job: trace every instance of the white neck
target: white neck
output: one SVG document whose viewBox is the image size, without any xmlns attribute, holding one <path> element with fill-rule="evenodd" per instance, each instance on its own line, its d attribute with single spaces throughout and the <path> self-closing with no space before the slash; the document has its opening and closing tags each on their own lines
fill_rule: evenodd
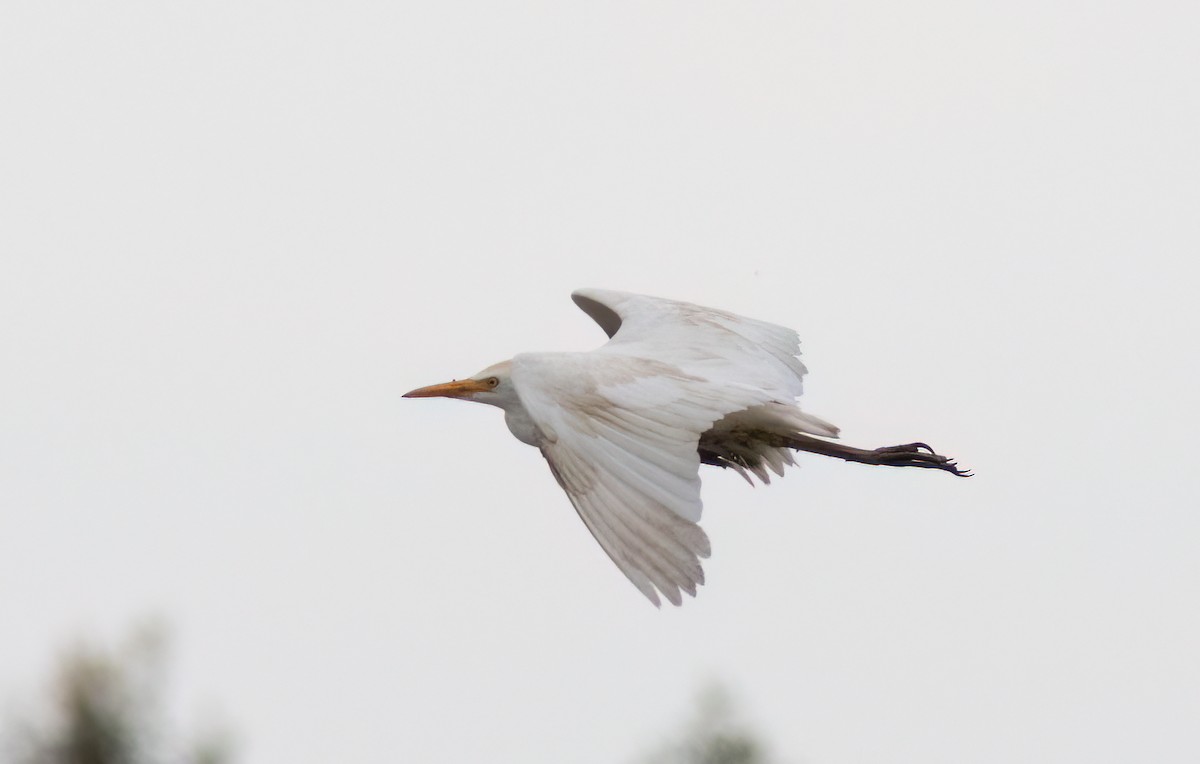
<svg viewBox="0 0 1200 764">
<path fill-rule="evenodd" d="M 518 440 L 531 446 L 540 447 L 545 439 L 544 435 L 530 416 L 524 405 L 519 400 L 510 402 L 503 407 L 505 411 L 505 421 L 510 431 Z"/>
</svg>

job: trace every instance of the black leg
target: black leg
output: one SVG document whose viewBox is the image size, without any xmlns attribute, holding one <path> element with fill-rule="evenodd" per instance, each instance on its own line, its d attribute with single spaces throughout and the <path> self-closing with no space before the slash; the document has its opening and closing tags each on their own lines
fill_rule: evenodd
<svg viewBox="0 0 1200 764">
<path fill-rule="evenodd" d="M 939 469 L 961 477 L 969 477 L 973 474 L 968 470 L 961 470 L 952 459 L 938 454 L 928 444 L 917 442 L 868 450 L 798 434 L 788 438 L 786 445 L 794 449 L 843 459 L 849 461 L 874 465 Z"/>
</svg>

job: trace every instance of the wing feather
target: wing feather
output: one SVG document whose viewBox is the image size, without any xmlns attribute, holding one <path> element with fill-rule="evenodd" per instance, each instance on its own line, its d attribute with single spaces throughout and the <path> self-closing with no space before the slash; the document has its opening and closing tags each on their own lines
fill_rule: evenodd
<svg viewBox="0 0 1200 764">
<path fill-rule="evenodd" d="M 668 361 L 689 370 L 702 370 L 713 378 L 736 381 L 770 391 L 780 400 L 791 400 L 803 393 L 802 379 L 808 370 L 799 359 L 799 338 L 795 331 L 785 327 L 690 303 L 609 290 L 579 289 L 572 294 L 573 300 L 604 329 L 611 339 L 601 351 L 637 353 Z"/>
<path fill-rule="evenodd" d="M 625 576 L 657 606 L 661 596 L 676 605 L 705 581 L 700 560 L 710 554 L 709 540 L 698 524 L 701 514 L 698 446 L 701 435 L 729 414 L 784 406 L 803 417 L 794 406 L 806 370 L 797 357 L 799 339 L 791 329 L 689 304 L 618 292 L 588 289 L 575 292 L 572 297 L 611 337 L 607 345 L 590 353 L 521 354 L 512 359 L 511 376 L 521 402 L 544 438 L 540 449 L 586 527 Z M 765 454 L 769 468 L 780 474 L 788 454 Z M 749 468 L 765 480 L 768 473 L 760 464 Z"/>
<path fill-rule="evenodd" d="M 623 490 L 610 476 L 582 491 L 561 467 L 575 459 L 570 453 L 559 452 L 554 455 L 546 454 L 547 460 L 585 525 L 620 570 L 656 606 L 661 605 L 656 589 L 675 605 L 681 604 L 680 589 L 695 597 L 697 584 L 703 584 L 703 573 L 697 557 L 708 555 L 708 540 L 698 525 L 688 523 L 670 512 L 646 513 L 636 495 Z"/>
<path fill-rule="evenodd" d="M 743 390 L 722 394 L 712 391 L 708 382 L 652 360 L 601 356 L 594 353 L 560 354 L 520 354 L 512 360 L 512 380 L 526 411 L 546 436 L 540 450 L 586 526 L 617 566 L 652 602 L 659 603 L 659 595 L 678 605 L 684 592 L 693 595 L 704 579 L 700 559 L 710 553 L 709 539 L 697 523 L 701 514 L 698 443 L 700 435 L 728 411 L 762 402 L 762 395 Z"/>
</svg>

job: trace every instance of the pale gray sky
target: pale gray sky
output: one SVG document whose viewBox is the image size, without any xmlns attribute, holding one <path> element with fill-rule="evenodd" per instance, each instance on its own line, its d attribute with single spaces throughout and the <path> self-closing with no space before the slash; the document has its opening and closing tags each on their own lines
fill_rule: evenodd
<svg viewBox="0 0 1200 764">
<path fill-rule="evenodd" d="M 57 647 L 77 634 L 116 636 L 147 612 L 174 624 L 178 702 L 184 719 L 216 707 L 235 724 L 246 762 L 623 762 L 659 742 L 709 676 L 726 680 L 784 759 L 793 762 L 1193 762 L 1200 758 L 1200 503 L 1195 475 L 1200 193 L 1200 10 L 1185 2 L 685 3 L 8 3 L 0 23 L 0 703 L 16 703 L 49 669 Z M 784 481 L 751 491 L 736 475 L 705 473 L 705 524 L 715 549 L 699 599 L 657 612 L 618 573 L 582 526 L 536 452 L 512 440 L 496 409 L 399 397 L 408 388 L 468 374 L 522 350 L 592 348 L 604 336 L 567 298 L 580 285 L 684 298 L 796 327 L 811 371 L 805 405 L 864 447 L 921 438 L 978 471 L 972 481 L 809 458 Z"/>
</svg>

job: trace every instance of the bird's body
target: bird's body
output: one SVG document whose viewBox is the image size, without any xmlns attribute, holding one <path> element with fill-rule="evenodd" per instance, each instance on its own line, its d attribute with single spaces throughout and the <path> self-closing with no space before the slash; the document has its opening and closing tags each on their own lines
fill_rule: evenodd
<svg viewBox="0 0 1200 764">
<path fill-rule="evenodd" d="M 659 593 L 678 606 L 682 590 L 694 596 L 704 577 L 699 559 L 709 555 L 709 540 L 697 523 L 701 512 L 699 469 L 701 463 L 735 469 L 749 480 L 751 474 L 769 483 L 768 469 L 782 476 L 785 465 L 793 464 L 793 448 L 869 463 L 940 468 L 961 475 L 951 461 L 918 444 L 865 451 L 820 439 L 837 437 L 838 428 L 801 410 L 796 403 L 806 369 L 798 358 L 798 336 L 790 329 L 691 304 L 612 291 L 588 289 L 575 291 L 572 298 L 607 332 L 611 341 L 594 351 L 575 353 L 525 353 L 493 366 L 468 379 L 411 391 L 407 397 L 458 397 L 503 407 L 508 428 L 520 441 L 539 448 L 585 524 L 618 567 L 657 606 Z"/>
</svg>

